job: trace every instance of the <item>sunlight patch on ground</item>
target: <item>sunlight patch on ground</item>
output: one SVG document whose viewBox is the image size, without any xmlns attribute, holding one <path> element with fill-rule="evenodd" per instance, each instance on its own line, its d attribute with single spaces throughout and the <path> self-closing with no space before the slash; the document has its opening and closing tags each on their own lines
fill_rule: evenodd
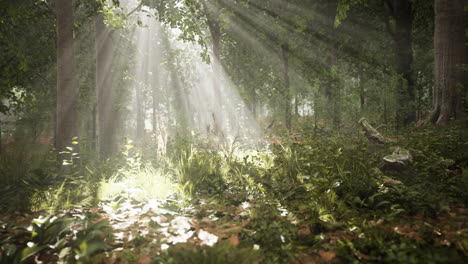
<svg viewBox="0 0 468 264">
<path fill-rule="evenodd" d="M 101 183 L 100 195 L 100 199 L 107 199 L 115 197 L 119 195 L 125 197 L 132 198 L 141 201 L 150 201 L 156 199 L 162 199 L 166 198 L 175 192 L 174 185 L 169 178 L 169 175 L 165 174 L 160 170 L 154 168 L 150 165 L 146 165 L 141 169 L 135 171 L 127 177 L 122 179 L 115 177 Z"/>
</svg>

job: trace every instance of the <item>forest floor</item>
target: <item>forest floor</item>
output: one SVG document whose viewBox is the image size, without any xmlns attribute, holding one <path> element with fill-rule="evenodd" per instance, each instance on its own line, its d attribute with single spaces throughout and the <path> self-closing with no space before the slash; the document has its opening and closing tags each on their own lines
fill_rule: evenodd
<svg viewBox="0 0 468 264">
<path fill-rule="evenodd" d="M 466 132 L 456 132 L 434 136 L 430 130 L 409 135 L 407 141 L 400 140 L 399 144 L 410 150 L 414 159 L 410 168 L 403 171 L 385 171 L 385 179 L 373 172 L 382 156 L 391 148 L 373 146 L 364 139 L 308 139 L 277 144 L 266 154 L 257 155 L 249 154 L 240 159 L 202 151 L 194 154 L 176 169 L 188 177 L 210 174 L 209 180 L 198 181 L 191 177 L 181 189 L 190 186 L 190 195 L 173 194 L 163 199 L 139 199 L 136 190 L 129 187 L 111 198 L 103 199 L 94 205 L 78 206 L 54 213 L 38 212 L 11 212 L 0 217 L 0 263 L 204 263 L 468 263 L 468 210 L 466 206 L 468 175 L 466 168 Z"/>
<path fill-rule="evenodd" d="M 260 197 L 253 197 L 247 202 L 237 205 L 232 204 L 227 196 L 219 199 L 201 199 L 192 204 L 175 200 L 153 200 L 146 202 L 140 202 L 131 198 L 121 200 L 117 209 L 115 201 L 102 202 L 99 207 L 87 208 L 78 208 L 50 217 L 44 217 L 39 214 L 23 214 L 19 213 L 2 217 L 0 222 L 1 226 L 0 240 L 13 237 L 19 238 L 23 234 L 30 235 L 28 231 L 33 226 L 37 236 L 53 240 L 55 246 L 60 241 L 48 236 L 53 233 L 59 237 L 60 231 L 65 232 L 71 227 L 76 232 L 65 239 L 74 241 L 72 248 L 65 247 L 59 253 L 52 247 L 43 249 L 38 253 L 33 250 L 22 256 L 24 263 L 55 263 L 70 250 L 75 250 L 76 257 L 62 263 L 136 263 L 140 264 L 161 263 L 348 263 L 350 259 L 362 263 L 384 262 L 415 263 L 458 263 L 452 261 L 458 259 L 460 264 L 467 259 L 466 255 L 457 255 L 457 249 L 465 251 L 468 242 L 466 238 L 468 215 L 468 209 L 462 204 L 439 213 L 434 217 L 419 215 L 408 216 L 403 214 L 396 218 L 390 220 L 367 218 L 354 219 L 350 222 L 335 222 L 330 225 L 319 225 L 298 219 L 285 209 L 261 208 L 269 205 Z M 266 252 L 260 244 L 265 238 L 276 244 L 265 244 Z M 269 215 L 256 215 L 264 212 L 268 210 Z M 363 249 L 357 248 L 353 244 L 361 246 L 366 245 Z M 38 245 L 28 244 L 32 248 Z M 268 204 L 276 203 L 269 200 Z M 257 241 L 258 236 L 264 237 Z"/>
</svg>

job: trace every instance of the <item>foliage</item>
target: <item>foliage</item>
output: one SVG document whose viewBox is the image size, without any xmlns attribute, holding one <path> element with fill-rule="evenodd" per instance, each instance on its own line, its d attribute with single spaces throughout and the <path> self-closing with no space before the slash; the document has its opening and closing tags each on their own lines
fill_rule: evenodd
<svg viewBox="0 0 468 264">
<path fill-rule="evenodd" d="M 428 128 L 403 132 L 398 139 L 398 145 L 409 150 L 414 159 L 410 167 L 402 171 L 378 170 L 382 157 L 392 151 L 393 146 L 375 146 L 359 134 L 332 136 L 319 133 L 314 137 L 306 137 L 298 141 L 297 136 L 281 138 L 281 144 L 273 144 L 259 150 L 209 151 L 204 143 L 190 138 L 179 148 L 178 157 L 167 158 L 164 165 L 156 169 L 142 162 L 129 141 L 114 164 L 122 165 L 103 185 L 103 195 L 107 187 L 112 190 L 100 204 L 82 217 L 74 213 L 40 218 L 30 231 L 15 232 L 10 220 L 3 218 L 2 246 L 8 261 L 23 256 L 71 258 L 78 255 L 83 262 L 97 262 L 111 259 L 103 250 L 123 263 L 142 261 L 157 263 L 209 263 L 216 261 L 243 263 L 288 263 L 296 261 L 342 262 L 415 263 L 427 262 L 432 263 L 463 262 L 467 257 L 466 233 L 464 223 L 466 217 L 465 198 L 462 187 L 465 183 L 464 142 L 466 131 L 453 126 L 444 131 Z M 155 197 L 149 193 L 157 187 L 144 186 L 169 176 L 178 186 L 179 195 Z M 102 236 L 108 237 L 110 231 L 115 239 L 102 244 Z M 29 241 L 35 242 L 35 247 L 27 247 Z M 109 219 L 109 225 L 97 219 Z M 452 144 L 459 144 L 457 149 L 450 149 Z M 451 144 L 438 144 L 450 140 L 454 140 Z M 79 232 L 70 233 L 70 226 Z M 124 187 L 113 188 L 122 182 Z M 57 245 L 54 249 L 46 245 Z"/>
<path fill-rule="evenodd" d="M 60 263 L 68 263 L 74 259 L 79 263 L 89 263 L 91 257 L 97 253 L 106 249 L 105 242 L 109 234 L 109 227 L 104 221 L 93 221 L 86 219 L 73 218 L 65 216 L 58 216 L 47 215 L 33 219 L 29 225 L 13 226 L 8 224 L 2 223 L 2 231 L 8 236 L 3 236 L 0 245 L 2 252 L 0 255 L 0 263 L 24 263 L 29 261 L 36 255 L 40 254 L 48 261 L 52 261 Z"/>
<path fill-rule="evenodd" d="M 174 167 L 174 173 L 177 180 L 190 195 L 194 196 L 203 193 L 212 195 L 213 194 L 220 193 L 225 190 L 222 168 L 222 161 L 218 155 L 214 155 L 204 151 L 198 151 L 191 149 L 191 150 L 181 153 L 180 157 Z"/>
</svg>

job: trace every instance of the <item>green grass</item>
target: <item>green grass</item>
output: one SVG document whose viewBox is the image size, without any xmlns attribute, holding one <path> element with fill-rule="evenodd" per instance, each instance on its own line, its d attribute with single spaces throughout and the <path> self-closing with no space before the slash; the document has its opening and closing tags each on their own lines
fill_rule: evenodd
<svg viewBox="0 0 468 264">
<path fill-rule="evenodd" d="M 99 199 L 106 199 L 114 197 L 118 195 L 129 196 L 141 201 L 146 201 L 152 199 L 163 199 L 175 192 L 176 188 L 171 180 L 169 175 L 162 170 L 156 169 L 151 164 L 147 164 L 140 168 L 128 172 L 124 178 L 114 176 L 107 180 L 101 181 L 99 195 Z"/>
</svg>

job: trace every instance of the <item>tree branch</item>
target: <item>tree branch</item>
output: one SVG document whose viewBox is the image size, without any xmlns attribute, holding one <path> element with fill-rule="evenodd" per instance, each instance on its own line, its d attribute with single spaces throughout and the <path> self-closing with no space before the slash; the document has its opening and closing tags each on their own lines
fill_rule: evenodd
<svg viewBox="0 0 468 264">
<path fill-rule="evenodd" d="M 131 11 L 126 15 L 127 17 L 131 15 L 135 12 L 140 10 L 143 5 L 143 2 L 141 2 L 136 8 Z"/>
</svg>

